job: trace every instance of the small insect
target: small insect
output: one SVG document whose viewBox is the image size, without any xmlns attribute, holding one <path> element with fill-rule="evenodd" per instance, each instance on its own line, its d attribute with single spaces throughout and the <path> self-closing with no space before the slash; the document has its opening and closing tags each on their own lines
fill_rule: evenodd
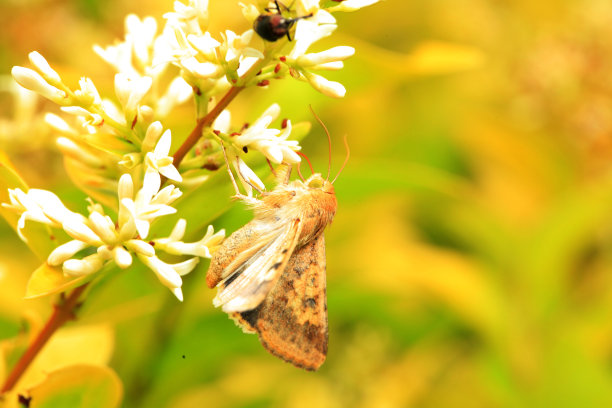
<svg viewBox="0 0 612 408">
<path fill-rule="evenodd" d="M 295 23 L 297 21 L 304 18 L 312 17 L 312 13 L 308 15 L 288 19 L 282 16 L 278 1 L 274 0 L 275 9 L 265 9 L 269 13 L 259 15 L 255 21 L 254 20 L 253 28 L 256 33 L 265 40 L 272 42 L 274 42 L 285 36 L 291 41 L 290 30 Z M 282 6 L 288 11 L 288 7 Z"/>
<path fill-rule="evenodd" d="M 269 352 L 298 367 L 308 370 L 317 370 L 324 362 L 327 354 L 328 334 L 326 295 L 326 270 L 324 229 L 332 222 L 337 206 L 333 183 L 329 181 L 329 169 L 327 179 L 315 173 L 305 181 L 298 180 L 288 183 L 290 168 L 286 168 L 285 181 L 270 192 L 263 193 L 259 199 L 237 195 L 254 209 L 254 219 L 231 235 L 215 253 L 206 277 L 209 288 L 218 287 L 218 292 L 212 303 L 217 307 L 221 307 L 246 333 L 257 333 L 262 344 Z M 347 153 L 343 169 L 348 159 L 348 144 Z"/>
</svg>

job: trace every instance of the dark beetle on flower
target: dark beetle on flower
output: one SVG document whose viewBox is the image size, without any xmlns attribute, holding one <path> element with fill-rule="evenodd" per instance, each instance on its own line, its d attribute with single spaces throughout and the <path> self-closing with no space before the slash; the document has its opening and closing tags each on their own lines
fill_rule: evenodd
<svg viewBox="0 0 612 408">
<path fill-rule="evenodd" d="M 291 37 L 289 32 L 291 28 L 299 19 L 312 17 L 312 13 L 308 15 L 289 19 L 284 17 L 281 13 L 279 4 L 277 0 L 274 1 L 276 8 L 274 9 L 265 9 L 269 13 L 259 15 L 255 21 L 254 20 L 253 28 L 260 37 L 267 41 L 274 42 L 283 37 L 283 36 L 287 36 L 288 40 L 291 41 Z M 289 9 L 283 5 L 283 6 L 287 11 Z"/>
</svg>

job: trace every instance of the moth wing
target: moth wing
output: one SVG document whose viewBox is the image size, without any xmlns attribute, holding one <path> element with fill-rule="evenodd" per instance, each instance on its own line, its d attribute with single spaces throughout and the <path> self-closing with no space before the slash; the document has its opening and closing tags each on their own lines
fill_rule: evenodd
<svg viewBox="0 0 612 408">
<path fill-rule="evenodd" d="M 264 299 L 274 285 L 285 268 L 298 241 L 300 230 L 300 220 L 293 220 L 280 230 L 276 236 L 269 244 L 263 247 L 243 264 L 231 275 L 224 279 L 218 286 L 219 290 L 212 303 L 217 307 L 221 305 L 223 311 L 227 313 L 251 310 L 257 307 Z"/>
<path fill-rule="evenodd" d="M 232 234 L 214 254 L 209 268 L 207 274 L 207 285 L 211 288 L 218 286 L 221 281 L 241 271 L 253 259 L 260 255 L 263 250 L 276 238 L 282 228 L 271 229 L 259 222 L 252 221 Z"/>
<path fill-rule="evenodd" d="M 206 277 L 206 283 L 209 288 L 214 288 L 224 279 L 231 275 L 250 258 L 259 252 L 270 240 L 270 233 L 277 233 L 277 231 L 264 228 L 255 220 L 250 222 L 230 235 L 214 253 L 209 266 Z"/>
<path fill-rule="evenodd" d="M 301 368 L 309 370 L 317 370 L 326 359 L 328 340 L 328 329 L 326 295 L 326 274 L 325 241 L 322 233 L 310 242 L 294 252 L 278 282 L 260 305 L 254 310 L 231 314 L 233 318 L 248 332 L 257 332 L 263 346 L 271 353 Z"/>
</svg>

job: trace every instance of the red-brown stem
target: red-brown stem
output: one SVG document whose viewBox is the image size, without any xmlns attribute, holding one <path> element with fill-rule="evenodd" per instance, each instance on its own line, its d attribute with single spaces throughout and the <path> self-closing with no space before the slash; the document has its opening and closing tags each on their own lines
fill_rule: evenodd
<svg viewBox="0 0 612 408">
<path fill-rule="evenodd" d="M 41 331 L 13 368 L 2 387 L 0 394 L 10 391 L 16 384 L 32 362 L 50 338 L 63 324 L 75 317 L 75 310 L 79 303 L 79 298 L 88 285 L 87 283 L 74 289 L 64 301 L 54 306 L 54 311 Z"/>
<path fill-rule="evenodd" d="M 211 125 L 218 116 L 238 94 L 245 87 L 236 87 L 232 87 L 206 116 L 198 120 L 197 124 L 190 134 L 173 156 L 173 165 L 178 168 L 185 155 L 190 151 L 200 138 L 202 134 L 202 130 L 206 127 Z"/>
<path fill-rule="evenodd" d="M 246 87 L 244 86 L 233 86 L 222 98 L 206 116 L 198 120 L 195 127 L 173 156 L 173 166 L 178 169 L 180 164 L 186 155 L 196 144 L 202 135 L 202 131 L 205 127 L 210 126 L 219 115 L 242 90 Z M 240 83 L 244 84 L 258 73 L 265 61 L 262 60 L 252 66 L 240 79 Z"/>
</svg>

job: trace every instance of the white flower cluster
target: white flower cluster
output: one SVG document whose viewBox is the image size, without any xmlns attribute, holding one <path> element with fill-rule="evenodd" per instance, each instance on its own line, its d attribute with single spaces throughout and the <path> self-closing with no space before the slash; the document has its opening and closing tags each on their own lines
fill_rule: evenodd
<svg viewBox="0 0 612 408">
<path fill-rule="evenodd" d="M 201 257 L 211 258 L 211 252 L 223 242 L 224 230 L 215 233 L 210 225 L 204 238 L 195 243 L 186 243 L 182 241 L 186 224 L 184 220 L 179 220 L 169 237 L 147 239 L 151 222 L 162 216 L 177 212 L 171 205 L 181 194 L 179 189 L 171 185 L 165 187 L 160 190 L 161 183 L 159 173 L 152 171 L 146 174 L 142 187 L 134 195 L 134 186 L 132 178 L 128 173 L 121 176 L 118 186 L 119 209 L 116 223 L 105 213 L 103 207 L 90 201 L 88 217 L 68 210 L 56 195 L 48 191 L 37 189 L 31 189 L 25 192 L 20 189 L 9 190 L 10 203 L 2 205 L 21 214 L 18 223 L 18 233 L 25 240 L 21 232 L 28 220 L 42 223 L 54 228 L 62 228 L 72 239 L 54 249 L 46 260 L 50 266 L 61 266 L 65 275 L 72 276 L 90 275 L 101 270 L 108 262 L 114 262 L 119 268 L 124 269 L 132 265 L 134 255 L 155 273 L 161 282 L 170 289 L 178 299 L 182 300 L 182 276 L 193 270 Z M 183 262 L 173 264 L 167 263 L 158 258 L 156 250 L 178 255 L 195 255 Z"/>
<path fill-rule="evenodd" d="M 20 213 L 19 226 L 20 236 L 26 220 L 34 220 L 65 231 L 73 239 L 55 249 L 48 258 L 49 265 L 62 266 L 65 275 L 90 275 L 113 261 L 121 269 L 131 266 L 134 255 L 155 272 L 163 283 L 181 299 L 181 276 L 192 270 L 200 257 L 208 257 L 222 239 L 223 232 L 214 234 L 211 228 L 199 242 L 187 243 L 182 241 L 187 221 L 179 220 L 169 237 L 146 239 L 152 222 L 161 216 L 177 212 L 171 205 L 182 193 L 175 185 L 162 186 L 167 180 L 185 188 L 202 184 L 218 166 L 206 166 L 223 152 L 250 197 L 253 189 L 264 191 L 264 184 L 242 158 L 250 151 L 260 152 L 271 164 L 291 164 L 300 162 L 298 136 L 305 126 L 285 120 L 280 130 L 269 127 L 280 115 L 280 105 L 274 104 L 249 126 L 232 129 L 227 105 L 242 89 L 252 86 L 268 87 L 271 79 L 291 77 L 310 83 L 317 91 L 332 97 L 343 97 L 346 89 L 339 83 L 330 81 L 316 72 L 343 68 L 343 60 L 355 54 L 352 47 L 338 46 L 319 52 L 308 52 L 315 42 L 330 35 L 338 27 L 331 12 L 356 10 L 379 0 L 324 1 L 321 8 L 319 0 L 297 0 L 276 10 L 277 1 L 253 0 L 247 5 L 241 4 L 243 15 L 253 24 L 261 14 L 280 13 L 290 24 L 293 41 L 283 38 L 273 42 L 264 41 L 253 28 L 239 34 L 227 29 L 217 35 L 208 31 L 209 17 L 208 0 L 188 0 L 187 4 L 175 0 L 173 11 L 164 15 L 166 23 L 160 31 L 154 18 L 129 15 L 125 21 L 125 39 L 109 47 L 94 46 L 94 51 L 116 71 L 112 98 L 102 97 L 91 79 L 82 77 L 76 90 L 69 86 L 38 52 L 28 54 L 33 68 L 13 67 L 12 76 L 19 84 L 58 104 L 69 119 L 47 113 L 45 120 L 57 136 L 57 145 L 64 155 L 66 167 L 73 181 L 92 198 L 88 217 L 69 211 L 53 193 L 42 190 L 10 190 L 10 203 L 5 205 Z M 171 131 L 162 123 L 176 107 L 191 98 L 195 101 L 197 121 L 193 130 L 173 156 Z M 157 257 L 156 251 L 195 257 L 181 263 L 169 265 Z M 116 223 L 105 213 L 102 205 L 113 208 L 118 215 Z"/>
<path fill-rule="evenodd" d="M 242 131 L 230 133 L 231 129 L 231 116 L 228 110 L 223 111 L 213 124 L 212 128 L 216 134 L 229 142 L 234 147 L 227 151 L 228 160 L 233 166 L 248 195 L 251 196 L 253 186 L 260 191 L 265 189 L 264 183 L 259 178 L 247 165 L 241 157 L 242 152 L 252 149 L 257 150 L 264 154 L 269 161 L 277 164 L 284 163 L 291 164 L 300 162 L 301 158 L 297 153 L 301 148 L 296 140 L 287 140 L 292 131 L 291 121 L 285 120 L 283 130 L 269 128 L 270 124 L 280 116 L 280 108 L 279 104 L 273 104 L 252 124 Z"/>
<path fill-rule="evenodd" d="M 292 3 L 291 10 L 282 10 L 286 18 L 302 18 L 297 21 L 294 38 L 295 43 L 289 53 L 285 53 L 284 48 L 265 48 L 266 59 L 263 65 L 261 74 L 256 77 L 257 82 L 272 78 L 283 78 L 287 72 L 296 79 L 307 81 L 316 90 L 328 96 L 340 98 L 344 96 L 346 91 L 343 85 L 337 82 L 330 81 L 314 71 L 337 70 L 343 68 L 343 61 L 353 55 L 355 51 L 353 47 L 345 46 L 337 46 L 321 52 L 309 53 L 308 49 L 316 42 L 323 38 L 330 36 L 337 27 L 336 20 L 331 13 L 339 11 L 354 11 L 378 2 L 380 0 L 347 0 L 330 7 L 322 8 L 319 0 L 297 0 Z M 248 20 L 255 21 L 260 14 L 264 12 L 263 8 L 271 9 L 271 2 L 261 1 L 256 1 L 257 5 L 243 5 L 243 13 Z"/>
</svg>

